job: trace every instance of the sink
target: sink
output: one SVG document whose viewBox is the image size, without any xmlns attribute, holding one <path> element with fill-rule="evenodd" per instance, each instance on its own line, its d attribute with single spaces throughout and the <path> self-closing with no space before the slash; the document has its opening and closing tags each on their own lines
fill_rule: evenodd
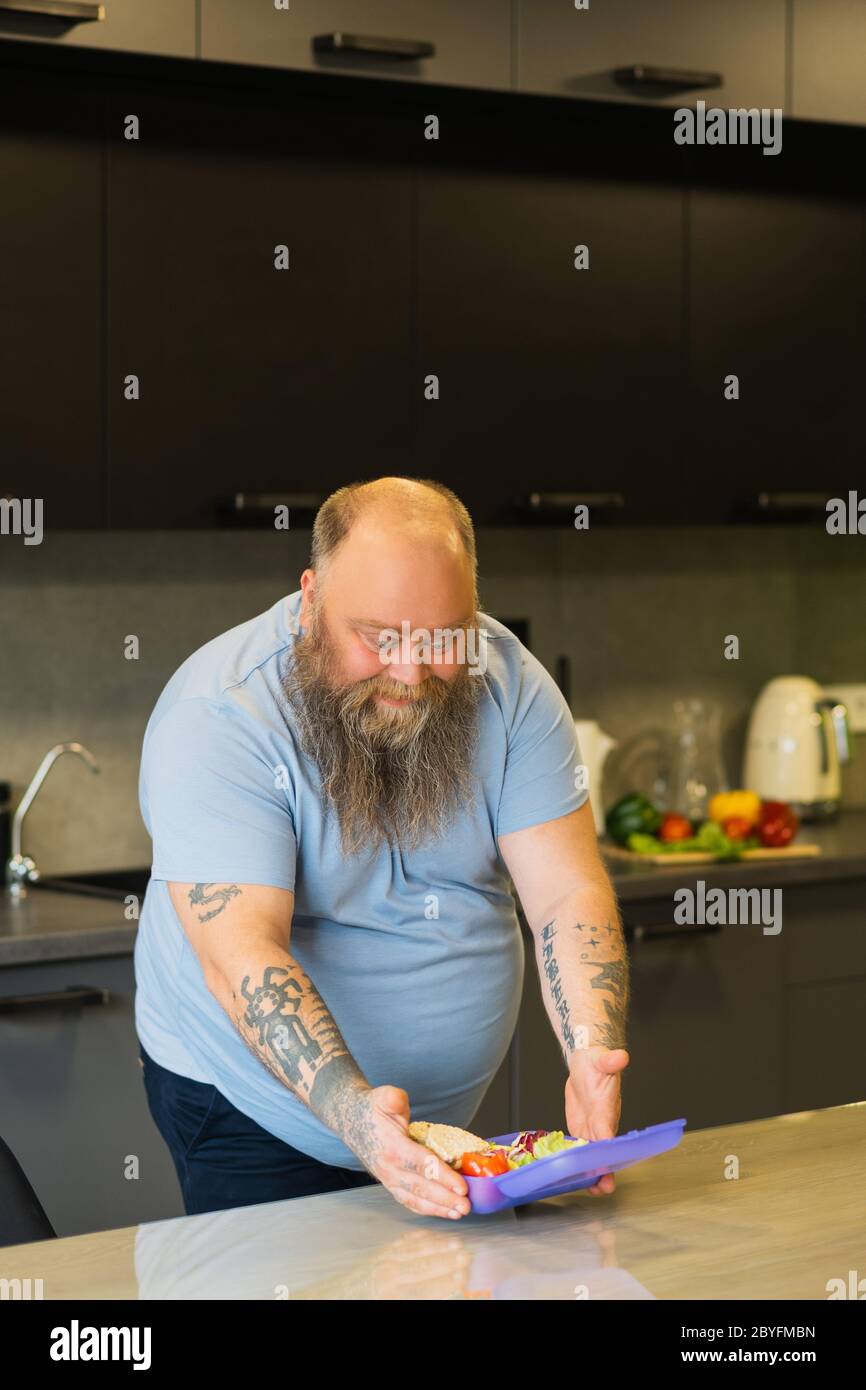
<svg viewBox="0 0 866 1390">
<path fill-rule="evenodd" d="M 150 867 L 130 869 L 95 871 L 59 876 L 44 876 L 29 886 L 54 891 L 80 894 L 111 899 L 121 899 L 131 894 L 143 899 L 150 877 Z"/>
</svg>

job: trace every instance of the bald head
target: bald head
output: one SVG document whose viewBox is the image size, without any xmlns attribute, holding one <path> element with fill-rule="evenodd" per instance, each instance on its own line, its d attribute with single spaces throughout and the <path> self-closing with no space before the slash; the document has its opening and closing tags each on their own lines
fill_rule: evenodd
<svg viewBox="0 0 866 1390">
<path fill-rule="evenodd" d="M 461 549 L 471 568 L 474 586 L 476 569 L 475 537 L 471 519 L 465 507 L 451 490 L 436 482 L 400 477 L 384 477 L 371 482 L 349 485 L 332 494 L 320 508 L 313 529 L 311 567 L 322 580 L 329 562 L 354 528 L 362 524 L 368 532 L 430 547 L 438 547 L 459 561 Z"/>
</svg>

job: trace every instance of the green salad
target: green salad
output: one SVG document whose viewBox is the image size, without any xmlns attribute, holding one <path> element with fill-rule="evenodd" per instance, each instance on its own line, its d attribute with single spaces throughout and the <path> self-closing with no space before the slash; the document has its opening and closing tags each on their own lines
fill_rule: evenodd
<svg viewBox="0 0 866 1390">
<path fill-rule="evenodd" d="M 587 1144 L 587 1139 L 567 1139 L 562 1130 L 550 1132 L 545 1130 L 522 1131 L 509 1146 L 503 1146 L 510 1165 L 514 1167 L 524 1166 L 534 1160 L 550 1156 L 568 1148 Z"/>
</svg>

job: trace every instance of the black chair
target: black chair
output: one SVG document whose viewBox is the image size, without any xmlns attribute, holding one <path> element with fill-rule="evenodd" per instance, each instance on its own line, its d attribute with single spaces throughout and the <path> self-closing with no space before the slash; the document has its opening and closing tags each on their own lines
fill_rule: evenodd
<svg viewBox="0 0 866 1390">
<path fill-rule="evenodd" d="M 23 1170 L 12 1152 L 0 1137 L 0 1247 L 29 1243 L 56 1237 L 56 1233 Z"/>
</svg>

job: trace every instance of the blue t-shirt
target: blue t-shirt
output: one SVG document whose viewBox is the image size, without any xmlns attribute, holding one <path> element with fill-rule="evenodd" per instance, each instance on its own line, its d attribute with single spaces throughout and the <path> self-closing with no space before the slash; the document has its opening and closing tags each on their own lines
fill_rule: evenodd
<svg viewBox="0 0 866 1390">
<path fill-rule="evenodd" d="M 525 963 L 522 937 L 496 836 L 562 816 L 583 805 L 587 794 L 574 778 L 579 756 L 570 710 L 549 674 L 505 626 L 485 615 L 487 670 L 471 678 L 483 682 L 476 761 L 477 795 L 443 836 L 409 852 L 383 847 L 374 855 L 343 856 L 335 816 L 324 814 L 317 764 L 302 752 L 283 684 L 299 632 L 300 591 L 202 646 L 181 665 L 158 698 L 144 735 L 140 780 L 141 813 L 153 841 L 153 863 L 135 947 L 137 1033 L 148 1054 L 168 1070 L 215 1086 L 238 1109 L 273 1134 L 323 1163 L 361 1170 L 358 1157 L 254 1057 L 206 985 L 203 970 L 171 904 L 167 882 L 262 884 L 295 891 L 290 948 L 322 995 L 353 1057 L 372 1086 L 392 1083 L 409 1093 L 412 1118 L 469 1126 L 509 1047 L 519 1012 Z"/>
</svg>

